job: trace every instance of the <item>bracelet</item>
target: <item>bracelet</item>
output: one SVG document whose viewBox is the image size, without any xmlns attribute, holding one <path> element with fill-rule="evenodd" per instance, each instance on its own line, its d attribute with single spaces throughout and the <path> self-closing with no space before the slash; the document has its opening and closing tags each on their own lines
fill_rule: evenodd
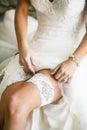
<svg viewBox="0 0 87 130">
<path fill-rule="evenodd" d="M 69 56 L 69 58 L 73 58 L 72 59 L 76 64 L 78 67 L 80 62 L 78 57 L 72 54 L 72 55 Z"/>
</svg>

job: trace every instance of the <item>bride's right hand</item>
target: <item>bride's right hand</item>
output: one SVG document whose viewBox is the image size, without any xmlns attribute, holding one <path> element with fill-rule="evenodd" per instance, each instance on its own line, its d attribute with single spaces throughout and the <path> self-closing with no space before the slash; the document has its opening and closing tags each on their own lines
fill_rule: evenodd
<svg viewBox="0 0 87 130">
<path fill-rule="evenodd" d="M 19 50 L 19 62 L 23 69 L 26 73 L 30 73 L 35 74 L 34 66 L 36 66 L 36 65 L 33 58 L 32 50 L 28 47 L 21 47 L 23 48 Z"/>
</svg>

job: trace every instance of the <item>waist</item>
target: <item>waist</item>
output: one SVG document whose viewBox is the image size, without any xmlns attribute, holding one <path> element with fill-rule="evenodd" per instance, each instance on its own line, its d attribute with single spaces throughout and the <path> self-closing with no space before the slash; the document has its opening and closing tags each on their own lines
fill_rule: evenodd
<svg viewBox="0 0 87 130">
<path fill-rule="evenodd" d="M 54 41 L 54 39 L 58 40 L 59 38 L 63 39 L 67 38 L 68 39 L 73 39 L 71 40 L 78 38 L 80 38 L 84 34 L 86 30 L 85 31 L 85 26 L 83 25 L 80 27 L 79 27 L 75 25 L 76 26 L 66 25 L 61 24 L 57 25 L 53 24 L 54 25 L 50 24 L 49 25 L 45 24 L 39 24 L 39 25 L 35 34 L 34 38 L 39 39 L 37 38 L 48 39 L 53 39 Z"/>
</svg>

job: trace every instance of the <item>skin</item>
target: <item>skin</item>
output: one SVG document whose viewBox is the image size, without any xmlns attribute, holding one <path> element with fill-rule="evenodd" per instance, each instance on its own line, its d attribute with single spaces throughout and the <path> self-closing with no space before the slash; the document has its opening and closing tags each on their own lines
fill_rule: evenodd
<svg viewBox="0 0 87 130">
<path fill-rule="evenodd" d="M 40 106 L 41 102 L 41 97 L 39 91 L 36 86 L 32 83 L 24 81 L 23 81 L 12 84 L 8 87 L 7 88 L 2 95 L 0 103 L 0 130 L 25 130 L 28 117 L 31 111 Z M 36 65 L 33 59 L 33 56 L 32 51 L 28 45 L 27 40 L 27 25 L 28 11 L 30 3 L 27 1 L 23 0 L 19 0 L 18 3 L 15 16 L 15 26 L 16 34 L 18 42 L 19 56 L 19 63 L 24 66 L 23 68 L 25 72 L 35 74 L 34 66 Z M 38 73 L 41 73 L 47 76 L 52 84 L 54 89 L 54 98 L 52 102 L 53 102 L 60 99 L 62 97 L 61 92 L 58 86 L 58 82 L 64 82 L 64 78 L 65 80 L 66 78 L 68 83 L 72 78 L 77 67 L 76 63 L 70 58 L 68 59 L 57 66 L 50 72 L 50 70 L 48 69 L 39 71 Z M 74 55 L 78 57 L 80 61 L 81 61 L 83 57 L 87 54 L 87 33 L 86 33 L 82 40 L 82 41 L 78 48 L 75 50 Z M 32 99 L 32 103 L 31 101 L 30 99 Z M 21 124 L 20 126 L 20 122 L 21 120 Z"/>
<path fill-rule="evenodd" d="M 67 78 L 67 83 L 68 81 L 69 83 L 72 78 L 76 70 L 77 66 L 78 65 L 74 62 L 73 61 L 70 57 L 69 59 L 63 62 L 57 66 L 55 68 L 51 73 L 58 82 L 63 82 L 65 78 L 66 80 Z M 73 54 L 78 57 L 79 61 L 81 61 L 83 57 L 87 54 L 87 33 L 86 33 L 82 40 L 81 44 L 79 46 L 75 51 Z"/>
<path fill-rule="evenodd" d="M 13 84 L 8 87 L 7 88 L 2 95 L 1 101 L 0 104 L 0 123 L 3 128 L 3 130 L 25 130 L 28 117 L 29 117 L 30 112 L 41 105 L 41 97 L 38 89 L 35 85 L 30 82 L 29 82 L 21 81 L 23 82 L 18 82 L 14 84 Z M 54 89 L 54 96 L 55 94 L 53 101 L 51 102 L 53 102 L 60 99 L 62 97 L 61 92 L 58 86 L 57 81 L 52 77 L 54 76 L 50 75 L 50 71 L 48 70 L 42 70 L 38 73 L 41 73 L 47 76 L 51 82 Z M 21 120 L 21 124 L 20 126 L 20 122 Z"/>
</svg>

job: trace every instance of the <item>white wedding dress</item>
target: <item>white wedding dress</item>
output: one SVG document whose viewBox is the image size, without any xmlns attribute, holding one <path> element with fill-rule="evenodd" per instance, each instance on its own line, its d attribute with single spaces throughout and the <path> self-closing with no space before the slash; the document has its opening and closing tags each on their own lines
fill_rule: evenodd
<svg viewBox="0 0 87 130">
<path fill-rule="evenodd" d="M 38 23 L 39 23 L 38 28 L 32 40 L 29 44 L 33 51 L 33 55 L 37 65 L 37 67 L 35 67 L 36 71 L 41 69 L 48 68 L 52 69 L 58 65 L 60 63 L 68 58 L 80 44 L 83 37 L 86 32 L 86 27 L 85 29 L 86 24 L 84 18 L 84 16 L 85 0 L 53 0 L 53 3 L 48 0 L 31 0 L 32 5 L 35 7 L 37 13 Z M 70 84 L 64 84 L 66 83 L 61 84 L 61 88 L 63 96 L 62 100 L 55 102 L 57 103 L 47 105 L 43 107 L 36 109 L 32 112 L 28 122 L 26 130 L 87 130 L 87 100 L 86 102 L 87 96 L 87 54 L 82 60 L 79 67 L 77 67 L 77 69 Z M 0 85 L 0 97 L 6 86 L 14 82 L 30 78 L 31 77 L 30 75 L 26 75 L 25 73 L 19 64 L 18 59 L 18 55 L 13 57 L 12 57 L 10 62 L 7 66 L 3 71 L 4 72 L 4 76 L 2 81 Z"/>
</svg>

